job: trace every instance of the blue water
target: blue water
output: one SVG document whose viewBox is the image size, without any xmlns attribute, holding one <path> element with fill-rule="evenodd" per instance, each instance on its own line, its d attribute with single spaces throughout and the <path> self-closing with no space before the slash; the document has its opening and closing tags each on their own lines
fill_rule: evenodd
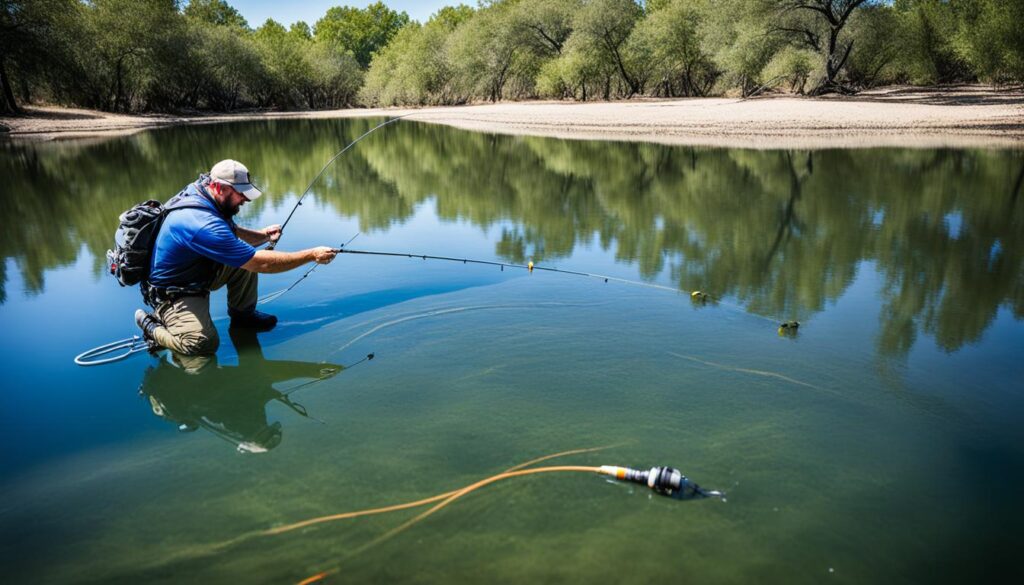
<svg viewBox="0 0 1024 585">
<path fill-rule="evenodd" d="M 7 583 L 294 582 L 327 571 L 326 582 L 679 582 L 991 582 L 1022 577 L 1015 561 L 1024 477 L 1024 325 L 1024 204 L 1019 193 L 1024 154 L 1010 150 L 746 151 L 494 136 L 405 122 L 384 129 L 340 159 L 297 212 L 280 249 L 350 243 L 354 249 L 417 253 L 566 268 L 667 287 L 680 292 L 577 276 L 413 259 L 343 255 L 265 308 L 281 318 L 276 330 L 255 337 L 227 329 L 225 291 L 214 292 L 210 306 L 223 340 L 215 362 L 199 375 L 186 374 L 169 355 L 140 355 L 103 367 L 76 367 L 71 358 L 89 347 L 134 334 L 138 291 L 118 287 L 101 266 L 119 212 L 147 196 L 169 197 L 204 168 L 229 155 L 246 163 L 269 192 L 239 219 L 252 228 L 282 221 L 319 165 L 374 121 L 279 121 L 234 125 L 237 146 L 209 140 L 222 127 L 174 128 L 100 142 L 4 143 L 0 211 L 10 222 L 0 236 L 0 353 L 5 376 L 0 401 L 0 553 Z M 473 493 L 395 535 L 390 533 L 427 508 L 328 523 L 271 537 L 252 534 L 308 518 L 428 498 L 547 454 L 592 446 L 608 449 L 549 460 L 555 465 L 672 465 L 705 487 L 727 491 L 727 500 L 677 501 L 589 474 L 563 473 L 508 479 Z M 301 272 L 260 276 L 261 295 L 287 287 Z M 801 321 L 796 336 L 777 331 L 784 320 Z M 706 305 L 690 299 L 695 288 L 713 296 Z"/>
</svg>

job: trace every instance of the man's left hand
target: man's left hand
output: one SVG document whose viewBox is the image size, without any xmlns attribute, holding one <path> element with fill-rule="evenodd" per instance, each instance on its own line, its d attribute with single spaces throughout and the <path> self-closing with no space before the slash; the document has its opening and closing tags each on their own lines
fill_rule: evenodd
<svg viewBox="0 0 1024 585">
<path fill-rule="evenodd" d="M 282 230 L 280 225 L 275 224 L 267 227 L 260 231 L 267 237 L 269 242 L 277 242 L 282 234 Z"/>
</svg>

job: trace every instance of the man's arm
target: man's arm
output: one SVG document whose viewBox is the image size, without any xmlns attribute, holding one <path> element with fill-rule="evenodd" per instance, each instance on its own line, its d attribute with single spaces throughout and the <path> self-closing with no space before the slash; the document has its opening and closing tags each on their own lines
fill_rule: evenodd
<svg viewBox="0 0 1024 585">
<path fill-rule="evenodd" d="M 272 225 L 260 230 L 254 230 L 235 225 L 235 228 L 237 237 L 252 246 L 259 246 L 271 241 L 275 241 L 280 237 L 281 229 L 279 225 Z"/>
<path fill-rule="evenodd" d="M 240 268 L 257 273 L 278 273 L 288 271 L 312 261 L 321 264 L 328 264 L 336 257 L 336 252 L 330 247 L 322 246 L 295 252 L 283 252 L 271 250 L 260 250 L 247 262 Z"/>
</svg>

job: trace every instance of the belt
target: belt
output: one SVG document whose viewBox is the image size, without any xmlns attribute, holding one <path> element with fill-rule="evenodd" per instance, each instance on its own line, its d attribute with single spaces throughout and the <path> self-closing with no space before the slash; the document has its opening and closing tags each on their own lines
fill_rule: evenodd
<svg viewBox="0 0 1024 585">
<path fill-rule="evenodd" d="M 159 305 L 165 302 L 172 302 L 187 297 L 207 297 L 210 293 L 209 289 L 203 288 L 170 286 L 168 287 L 157 287 L 145 282 L 139 287 L 145 303 L 154 309 Z"/>
</svg>

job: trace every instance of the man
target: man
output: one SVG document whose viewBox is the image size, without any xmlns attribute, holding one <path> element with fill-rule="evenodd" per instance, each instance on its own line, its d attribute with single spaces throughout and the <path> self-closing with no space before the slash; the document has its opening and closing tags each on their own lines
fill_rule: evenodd
<svg viewBox="0 0 1024 585">
<path fill-rule="evenodd" d="M 136 311 L 135 318 L 146 340 L 183 356 L 211 355 L 218 349 L 219 337 L 209 313 L 209 293 L 226 285 L 228 289 L 228 310 L 232 326 L 267 331 L 276 326 L 277 318 L 256 310 L 258 273 L 275 273 L 287 271 L 311 262 L 328 265 L 337 254 L 329 247 L 318 247 L 296 252 L 256 250 L 255 246 L 277 241 L 281 234 L 281 226 L 273 225 L 260 230 L 252 230 L 236 225 L 232 219 L 243 205 L 256 199 L 262 194 L 251 182 L 247 168 L 235 160 L 223 160 L 169 201 L 165 207 L 169 209 L 154 243 L 149 278 L 142 285 L 143 297 L 155 312 Z"/>
</svg>

